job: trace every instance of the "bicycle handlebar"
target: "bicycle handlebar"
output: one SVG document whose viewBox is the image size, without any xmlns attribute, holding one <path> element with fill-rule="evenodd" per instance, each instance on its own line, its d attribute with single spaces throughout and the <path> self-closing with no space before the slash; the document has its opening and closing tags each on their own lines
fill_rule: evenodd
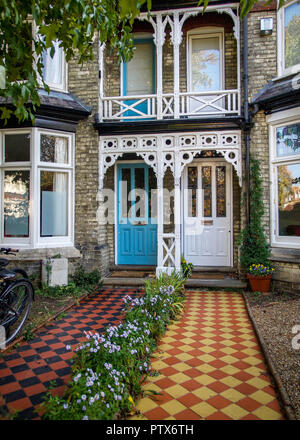
<svg viewBox="0 0 300 440">
<path fill-rule="evenodd" d="M 19 252 L 19 250 L 10 248 L 0 248 L 0 253 L 3 253 L 7 255 L 9 254 L 14 255 L 14 254 Z"/>
</svg>

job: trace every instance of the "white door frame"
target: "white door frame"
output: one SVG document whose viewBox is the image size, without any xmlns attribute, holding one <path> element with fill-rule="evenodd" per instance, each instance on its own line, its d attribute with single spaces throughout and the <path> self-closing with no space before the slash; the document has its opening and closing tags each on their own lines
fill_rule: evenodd
<svg viewBox="0 0 300 440">
<path fill-rule="evenodd" d="M 231 164 L 230 164 L 222 158 L 202 158 L 198 159 L 195 159 L 185 167 L 182 174 L 181 183 L 181 239 L 181 246 L 183 256 L 184 254 L 184 242 L 185 238 L 184 217 L 184 194 L 186 175 L 188 166 L 198 165 L 201 164 L 208 163 L 225 165 L 229 172 L 228 177 L 229 183 L 229 187 L 228 189 L 229 195 L 227 203 L 231 204 L 230 205 L 228 211 L 230 217 L 229 221 L 230 227 L 230 235 L 229 258 L 230 263 L 228 267 L 233 267 L 233 171 L 232 173 L 233 168 Z M 204 266 L 198 266 L 201 267 L 206 267 Z M 215 269 L 217 270 L 218 265 Z"/>
</svg>

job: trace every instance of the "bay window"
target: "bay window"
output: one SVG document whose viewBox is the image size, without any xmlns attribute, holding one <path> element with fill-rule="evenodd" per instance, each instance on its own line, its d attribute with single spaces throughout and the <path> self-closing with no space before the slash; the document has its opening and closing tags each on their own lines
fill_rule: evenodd
<svg viewBox="0 0 300 440">
<path fill-rule="evenodd" d="M 279 75 L 283 75 L 293 73 L 300 71 L 300 4 L 298 0 L 287 1 L 286 4 L 279 9 L 278 14 L 278 70 Z"/>
<path fill-rule="evenodd" d="M 279 121 L 273 120 L 278 118 L 278 114 L 272 115 L 273 122 L 270 126 L 271 158 L 272 192 L 272 212 L 273 224 L 272 239 L 273 245 L 277 246 L 300 247 L 300 119 L 298 110 L 298 118 Z M 290 111 L 285 111 L 285 116 Z"/>
<path fill-rule="evenodd" d="M 0 165 L 1 189 L 1 205 L 2 217 L 0 240 L 2 245 L 7 245 L 25 247 L 42 247 L 73 246 L 73 153 L 74 135 L 34 128 L 27 130 L 4 130 L 0 135 L 1 160 Z"/>
</svg>

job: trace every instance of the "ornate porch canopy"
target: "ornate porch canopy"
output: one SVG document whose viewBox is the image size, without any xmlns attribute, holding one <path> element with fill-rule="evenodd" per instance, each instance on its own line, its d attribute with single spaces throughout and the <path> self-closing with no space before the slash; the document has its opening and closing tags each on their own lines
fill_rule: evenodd
<svg viewBox="0 0 300 440">
<path fill-rule="evenodd" d="M 117 159 L 128 153 L 134 153 L 143 159 L 145 163 L 152 167 L 157 177 L 157 186 L 158 194 L 157 198 L 158 244 L 158 259 L 157 272 L 166 272 L 171 273 L 174 269 L 179 270 L 181 254 L 180 242 L 181 226 L 180 222 L 181 214 L 180 179 L 186 165 L 192 162 L 196 155 L 204 151 L 213 150 L 222 154 L 225 160 L 231 164 L 235 170 L 239 179 L 240 187 L 242 183 L 241 130 L 231 131 L 201 132 L 144 135 L 100 136 L 99 161 L 99 193 L 103 188 L 105 174 L 108 168 L 114 165 Z M 175 231 L 171 233 L 164 233 L 163 222 L 163 179 L 168 167 L 174 176 L 174 217 Z"/>
</svg>

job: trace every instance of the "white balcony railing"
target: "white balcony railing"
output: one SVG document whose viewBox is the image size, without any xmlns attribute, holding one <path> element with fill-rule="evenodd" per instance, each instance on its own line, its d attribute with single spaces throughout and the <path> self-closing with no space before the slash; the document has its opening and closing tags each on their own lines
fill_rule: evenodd
<svg viewBox="0 0 300 440">
<path fill-rule="evenodd" d="M 203 92 L 183 92 L 176 95 L 171 93 L 159 95 L 128 96 L 108 97 L 103 97 L 100 101 L 100 121 L 109 121 L 118 120 L 124 121 L 128 120 L 163 119 L 173 119 L 189 117 L 223 116 L 232 115 L 240 115 L 240 95 L 239 90 L 227 90 Z"/>
</svg>

